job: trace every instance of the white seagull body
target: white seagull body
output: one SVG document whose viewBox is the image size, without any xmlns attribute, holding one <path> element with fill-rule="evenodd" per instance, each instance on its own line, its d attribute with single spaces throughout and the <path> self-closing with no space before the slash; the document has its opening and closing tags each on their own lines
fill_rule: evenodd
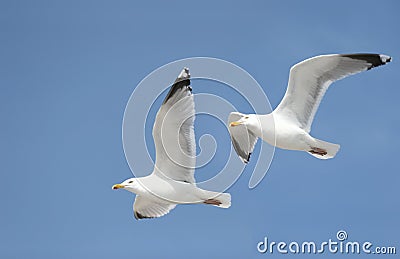
<svg viewBox="0 0 400 259">
<path fill-rule="evenodd" d="M 133 207 L 134 211 L 134 215 L 136 219 L 160 217 L 166 214 L 178 204 L 195 204 L 200 203 L 209 204 L 227 209 L 231 203 L 231 194 L 214 192 L 201 189 L 196 186 L 194 175 L 194 171 L 196 160 L 196 147 L 194 131 L 194 122 L 195 116 L 194 99 L 191 91 L 189 70 L 184 68 L 172 86 L 156 116 L 155 123 L 153 127 L 153 135 L 156 151 L 156 161 L 154 169 L 152 173 L 145 177 L 127 179 L 123 183 L 114 185 L 112 189 L 125 189 L 137 195 Z"/>
<path fill-rule="evenodd" d="M 290 73 L 288 85 L 286 93 L 281 102 L 273 112 L 265 115 L 249 114 L 243 114 L 236 112 L 232 112 L 228 118 L 229 130 L 231 137 L 232 143 L 237 153 L 243 162 L 247 163 L 253 150 L 258 138 L 260 138 L 271 145 L 284 149 L 305 151 L 314 156 L 320 159 L 326 159 L 333 158 L 341 146 L 316 139 L 309 134 L 315 114 L 324 95 L 331 83 L 348 76 L 354 74 L 385 64 L 391 61 L 391 57 L 385 55 L 373 54 L 333 54 L 317 56 L 303 61 L 295 65 L 290 69 Z"/>
</svg>

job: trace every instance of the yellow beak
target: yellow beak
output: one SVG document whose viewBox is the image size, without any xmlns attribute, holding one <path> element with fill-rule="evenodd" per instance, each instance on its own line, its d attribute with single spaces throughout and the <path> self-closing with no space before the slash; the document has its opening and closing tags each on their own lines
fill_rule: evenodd
<svg viewBox="0 0 400 259">
<path fill-rule="evenodd" d="M 116 190 L 114 189 L 120 189 L 126 187 L 124 185 L 120 184 L 116 184 L 112 186 L 112 189 Z"/>
<path fill-rule="evenodd" d="M 229 124 L 231 128 L 232 127 L 237 126 L 243 124 L 241 122 L 237 121 L 233 122 L 232 122 Z"/>
</svg>

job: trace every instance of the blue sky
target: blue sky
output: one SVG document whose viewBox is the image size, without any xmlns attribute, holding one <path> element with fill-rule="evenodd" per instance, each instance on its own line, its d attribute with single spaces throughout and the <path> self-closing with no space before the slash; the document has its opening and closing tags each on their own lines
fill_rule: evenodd
<svg viewBox="0 0 400 259">
<path fill-rule="evenodd" d="M 196 3 L 184 1 L 134 3 L 129 1 L 0 1 L 1 46 L 0 51 L 0 112 L 1 120 L 0 149 L 1 165 L 0 258 L 188 258 L 202 258 L 208 255 L 217 258 L 285 257 L 290 255 L 258 254 L 256 244 L 266 236 L 275 241 L 296 241 L 313 240 L 321 242 L 334 237 L 339 229 L 347 230 L 349 240 L 370 241 L 377 245 L 394 245 L 400 250 L 399 195 L 398 153 L 400 124 L 397 80 L 400 39 L 398 31 L 400 3 L 396 1 L 261 1 L 234 3 L 230 1 L 203 1 Z M 208 56 L 228 60 L 248 71 L 264 89 L 273 107 L 279 103 L 285 91 L 290 66 L 306 58 L 319 54 L 373 52 L 389 54 L 395 58 L 392 64 L 339 81 L 328 91 L 314 122 L 312 134 L 318 138 L 342 145 L 336 159 L 320 161 L 305 153 L 277 150 L 267 177 L 253 190 L 247 189 L 252 164 L 229 191 L 232 195 L 232 207 L 227 210 L 206 206 L 179 206 L 165 217 L 154 220 L 134 221 L 132 210 L 133 194 L 112 191 L 110 186 L 132 176 L 123 152 L 121 133 L 123 113 L 129 97 L 137 84 L 149 73 L 160 66 L 178 59 L 196 56 Z M 221 138 L 220 153 L 230 147 L 223 124 L 215 128 L 216 139 Z M 215 124 L 196 122 L 196 132 L 209 132 Z M 211 173 L 219 167 L 217 159 L 207 168 Z M 327 254 L 327 257 L 338 258 L 343 256 Z"/>
</svg>

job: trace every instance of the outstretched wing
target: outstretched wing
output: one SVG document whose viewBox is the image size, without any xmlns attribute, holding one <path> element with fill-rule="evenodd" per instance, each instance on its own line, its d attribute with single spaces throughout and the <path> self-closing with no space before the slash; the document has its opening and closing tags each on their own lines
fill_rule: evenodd
<svg viewBox="0 0 400 259">
<path fill-rule="evenodd" d="M 332 82 L 353 74 L 386 64 L 391 61 L 391 57 L 385 55 L 373 54 L 335 54 L 318 56 L 303 61 L 295 65 L 291 68 L 287 90 L 283 99 L 273 113 L 288 117 L 291 119 L 298 122 L 299 126 L 308 132 L 310 131 L 313 119 L 321 101 L 326 91 Z"/>
<path fill-rule="evenodd" d="M 139 219 L 148 218 L 155 218 L 163 216 L 170 212 L 170 211 L 176 207 L 176 204 L 166 203 L 157 203 L 151 200 L 138 195 L 137 195 L 135 199 L 133 207 L 134 213 L 134 217 L 139 220 Z"/>
<path fill-rule="evenodd" d="M 194 121 L 195 117 L 194 100 L 193 96 L 191 92 L 189 70 L 184 68 L 172 86 L 157 114 L 153 130 L 153 135 L 156 151 L 156 161 L 154 170 L 154 174 L 171 179 L 193 183 L 195 182 L 194 173 L 196 154 L 196 147 L 194 131 Z"/>
<path fill-rule="evenodd" d="M 238 121 L 245 115 L 237 112 L 231 112 L 228 118 L 228 128 L 231 138 L 232 144 L 236 152 L 240 158 L 244 163 L 248 163 L 250 156 L 253 151 L 258 138 L 254 134 L 249 131 L 245 125 L 240 125 L 233 127 L 229 126 L 231 122 Z"/>
</svg>

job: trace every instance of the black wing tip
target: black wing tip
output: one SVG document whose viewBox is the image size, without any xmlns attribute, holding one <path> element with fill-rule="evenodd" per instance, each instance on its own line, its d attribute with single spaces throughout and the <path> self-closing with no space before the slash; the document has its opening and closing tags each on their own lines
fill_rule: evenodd
<svg viewBox="0 0 400 259">
<path fill-rule="evenodd" d="M 181 72 L 178 76 L 177 80 L 180 79 L 189 79 L 190 77 L 190 73 L 188 68 L 186 67 L 184 67 Z"/>
<path fill-rule="evenodd" d="M 388 63 L 392 61 L 392 57 L 391 57 L 387 55 L 379 54 L 359 53 L 357 54 L 346 54 L 341 56 L 345 57 L 365 61 L 370 64 L 368 68 L 367 69 L 369 70 L 375 67 L 376 67 L 387 64 Z"/>
<path fill-rule="evenodd" d="M 150 219 L 155 217 L 151 217 L 143 215 L 136 211 L 134 212 L 134 216 L 136 220 L 145 219 Z"/>
<path fill-rule="evenodd" d="M 183 87 L 187 87 L 187 88 L 191 93 L 192 91 L 192 89 L 190 85 L 190 73 L 188 68 L 186 67 L 184 67 L 176 79 L 174 83 L 171 87 L 166 97 L 163 102 L 164 105 L 174 94 L 175 94 L 177 90 Z"/>
<path fill-rule="evenodd" d="M 250 159 L 252 153 L 250 152 L 248 155 L 247 160 L 246 164 L 247 163 L 251 160 Z"/>
<path fill-rule="evenodd" d="M 252 153 L 249 153 L 247 156 L 247 158 L 242 157 L 242 161 L 246 164 L 248 164 L 250 160 L 250 157 Z"/>
</svg>

